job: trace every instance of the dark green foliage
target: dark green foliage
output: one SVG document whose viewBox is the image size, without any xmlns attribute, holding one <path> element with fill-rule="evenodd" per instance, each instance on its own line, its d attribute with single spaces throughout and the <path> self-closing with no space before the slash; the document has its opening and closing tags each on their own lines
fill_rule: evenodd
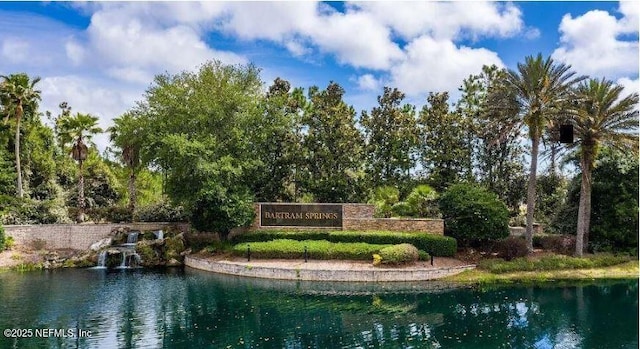
<svg viewBox="0 0 640 349">
<path fill-rule="evenodd" d="M 133 219 L 132 213 L 128 207 L 118 206 L 110 206 L 112 207 L 90 209 L 87 213 L 91 220 L 95 222 L 104 221 L 117 223 L 122 222 L 131 222 Z"/>
<path fill-rule="evenodd" d="M 396 265 L 411 264 L 416 262 L 419 258 L 419 253 L 418 249 L 414 246 L 410 244 L 402 244 L 394 245 L 380 249 L 379 253 L 378 253 L 381 258 L 381 264 Z"/>
<path fill-rule="evenodd" d="M 141 222 L 184 222 L 188 221 L 188 217 L 181 206 L 172 205 L 169 201 L 162 201 L 161 202 L 142 206 L 138 206 L 134 212 L 133 220 Z"/>
<path fill-rule="evenodd" d="M 600 254 L 589 258 L 581 258 L 558 255 L 545 256 L 538 259 L 518 258 L 508 262 L 500 259 L 489 259 L 483 260 L 478 264 L 479 268 L 498 274 L 503 273 L 526 271 L 544 271 L 570 269 L 582 269 L 607 267 L 627 262 L 633 259 L 627 256 L 616 256 L 609 254 Z"/>
<path fill-rule="evenodd" d="M 186 233 L 184 235 L 185 245 L 189 248 L 194 252 L 200 251 L 208 246 L 214 246 L 218 247 L 220 242 L 216 234 L 202 233 Z"/>
<path fill-rule="evenodd" d="M 220 234 L 221 239 L 225 240 L 231 229 L 236 227 L 247 226 L 252 222 L 255 214 L 252 195 L 248 191 L 242 192 L 225 193 L 213 192 L 203 193 L 195 203 L 195 207 L 192 211 L 191 221 L 195 229 L 202 232 L 215 232 Z"/>
<path fill-rule="evenodd" d="M 437 202 L 438 194 L 433 188 L 428 185 L 418 185 L 411 191 L 405 200 L 409 210 L 406 215 L 407 216 L 422 218 L 438 218 L 440 214 Z"/>
<path fill-rule="evenodd" d="M 0 197 L 0 224 L 44 224 L 65 223 L 69 223 L 67 208 L 62 205 L 62 203 L 53 200 L 39 201 L 26 198 L 22 199 L 6 196 Z"/>
<path fill-rule="evenodd" d="M 505 259 L 506 261 L 510 261 L 516 258 L 525 257 L 528 253 L 526 242 L 523 238 L 519 237 L 510 237 L 496 241 L 494 247 L 494 251 L 497 253 L 498 257 Z"/>
<path fill-rule="evenodd" d="M 302 118 L 302 126 L 307 129 L 303 144 L 305 155 L 305 168 L 302 172 L 305 191 L 313 195 L 318 202 L 359 202 L 364 198 L 362 164 L 362 136 L 356 127 L 355 110 L 344 102 L 343 98 L 345 91 L 340 85 L 331 81 L 325 90 L 320 90 L 316 87 L 310 87 L 308 94 L 310 103 Z"/>
<path fill-rule="evenodd" d="M 593 172 L 591 220 L 591 225 L 589 239 L 591 251 L 630 251 L 637 249 L 639 229 L 638 214 L 638 200 L 639 196 L 638 187 L 639 178 L 638 163 L 638 158 L 630 154 L 625 154 L 604 147 L 601 152 L 597 165 Z M 560 233 L 575 235 L 576 229 L 580 186 L 580 173 L 571 182 L 568 192 L 566 202 L 557 217 L 552 223 L 553 229 Z"/>
<path fill-rule="evenodd" d="M 566 200 L 568 187 L 568 181 L 563 177 L 558 174 L 550 173 L 552 174 L 538 175 L 536 183 L 536 205 L 535 218 L 537 223 L 549 224 L 561 208 Z"/>
<path fill-rule="evenodd" d="M 470 178 L 469 167 L 471 156 L 469 142 L 462 137 L 467 131 L 469 127 L 468 122 L 459 112 L 450 112 L 448 101 L 449 97 L 447 92 L 440 93 L 430 93 L 427 99 L 428 104 L 423 107 L 419 114 L 420 141 L 419 139 L 421 162 L 427 176 L 429 184 L 438 191 L 442 191 L 450 185 L 458 182 L 463 179 Z"/>
<path fill-rule="evenodd" d="M 430 260 L 431 256 L 426 251 L 420 250 L 418 252 L 419 258 L 417 258 L 421 261 L 426 261 Z"/>
<path fill-rule="evenodd" d="M 5 242 L 6 241 L 5 232 L 4 228 L 2 224 L 0 224 L 0 252 L 2 252 L 5 248 L 6 247 Z"/>
<path fill-rule="evenodd" d="M 372 190 L 369 194 L 369 198 L 368 202 L 375 205 L 375 216 L 378 217 L 387 218 L 391 217 L 394 212 L 392 207 L 399 202 L 399 191 L 397 188 L 390 186 L 380 186 Z"/>
<path fill-rule="evenodd" d="M 445 235 L 451 236 L 460 241 L 468 242 L 494 240 L 507 237 L 509 233 L 508 225 L 509 215 L 506 205 L 494 194 L 479 186 L 467 184 L 457 184 L 450 187 L 443 195 L 440 200 L 440 207 L 445 223 Z"/>
<path fill-rule="evenodd" d="M 326 240 L 332 242 L 364 242 L 372 244 L 395 244 L 408 243 L 414 245 L 419 249 L 428 252 L 430 255 L 448 257 L 455 255 L 457 248 L 456 240 L 450 237 L 443 236 L 418 232 L 412 232 L 366 231 L 296 231 L 260 230 L 245 233 L 234 237 L 234 241 L 241 242 L 267 241 L 277 239 L 308 240 Z"/>
<path fill-rule="evenodd" d="M 249 246 L 252 258 L 279 259 L 303 259 L 305 246 L 307 248 L 308 258 L 324 260 L 333 259 L 360 260 L 370 260 L 373 254 L 377 253 L 382 249 L 390 245 L 381 245 L 358 242 L 359 243 L 334 243 L 324 240 L 301 240 L 280 239 L 266 242 L 243 243 L 233 246 L 233 254 L 244 257 L 247 253 L 247 246 Z"/>
<path fill-rule="evenodd" d="M 417 146 L 418 132 L 415 114 L 415 107 L 409 104 L 401 105 L 405 95 L 396 88 L 384 87 L 384 93 L 378 97 L 378 106 L 373 107 L 370 114 L 363 110 L 360 122 L 364 132 L 366 144 L 365 146 L 366 170 L 371 187 L 377 187 L 385 185 L 398 185 L 406 191 L 411 182 L 410 177 L 410 171 L 415 165 L 414 154 Z"/>
</svg>

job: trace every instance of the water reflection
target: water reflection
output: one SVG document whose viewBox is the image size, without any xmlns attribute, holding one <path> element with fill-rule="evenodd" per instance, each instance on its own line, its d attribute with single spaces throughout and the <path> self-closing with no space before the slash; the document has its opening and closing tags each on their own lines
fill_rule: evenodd
<svg viewBox="0 0 640 349">
<path fill-rule="evenodd" d="M 589 284 L 535 287 L 503 287 L 488 289 L 447 288 L 445 284 L 431 283 L 404 284 L 400 287 L 383 284 L 326 284 L 260 280 L 222 276 L 188 269 L 184 271 L 141 271 L 65 270 L 46 272 L 0 274 L 0 328 L 66 328 L 90 330 L 93 336 L 82 338 L 0 338 L 0 347 L 30 348 L 35 347 L 70 348 L 485 348 L 638 348 L 638 281 L 608 281 Z"/>
</svg>

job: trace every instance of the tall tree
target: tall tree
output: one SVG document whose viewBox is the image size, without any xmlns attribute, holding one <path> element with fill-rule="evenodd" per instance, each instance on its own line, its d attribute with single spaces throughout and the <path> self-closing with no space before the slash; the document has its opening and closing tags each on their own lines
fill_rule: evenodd
<svg viewBox="0 0 640 349">
<path fill-rule="evenodd" d="M 263 102 L 262 118 L 256 119 L 257 124 L 249 129 L 252 142 L 252 151 L 261 162 L 260 166 L 256 167 L 256 172 L 253 176 L 252 187 L 258 201 L 289 201 L 297 199 L 297 177 L 302 161 L 302 136 L 300 130 L 300 116 L 305 106 L 306 102 L 302 89 L 298 88 L 292 90 L 289 82 L 277 77 L 269 88 Z"/>
<path fill-rule="evenodd" d="M 638 94 L 635 93 L 622 97 L 623 87 L 605 79 L 599 80 L 591 79 L 578 85 L 576 89 L 576 106 L 573 120 L 575 133 L 577 140 L 574 144 L 577 148 L 580 159 L 581 175 L 581 184 L 576 237 L 576 254 L 581 257 L 588 244 L 591 208 L 592 174 L 600 147 L 604 144 L 619 148 L 637 155 L 638 151 Z"/>
<path fill-rule="evenodd" d="M 415 111 L 415 106 L 408 104 L 400 105 L 405 97 L 404 93 L 395 88 L 384 87 L 384 93 L 377 97 L 378 105 L 372 109 L 370 114 L 363 110 L 360 122 L 364 130 L 366 143 L 365 147 L 366 169 L 369 181 L 372 183 L 372 187 L 376 187 L 389 185 L 399 186 L 407 192 L 411 175 L 409 171 L 415 166 L 415 155 L 418 135 Z"/>
<path fill-rule="evenodd" d="M 190 213 L 195 228 L 201 231 L 218 232 L 224 239 L 232 228 L 250 223 L 254 214 L 252 203 L 251 178 L 260 162 L 252 152 L 252 134 L 258 130 L 253 129 L 263 115 L 261 109 L 263 94 L 263 84 L 259 77 L 259 70 L 253 65 L 225 65 L 217 61 L 204 63 L 196 72 L 185 71 L 177 74 L 165 74 L 156 76 L 153 85 L 147 90 L 144 101 L 139 104 L 138 109 L 148 133 L 141 154 L 143 161 L 159 167 L 166 173 L 166 192 L 171 200 L 184 206 Z"/>
<path fill-rule="evenodd" d="M 422 165 L 428 177 L 428 182 L 438 191 L 442 191 L 451 185 L 466 177 L 465 172 L 471 155 L 465 138 L 459 137 L 466 132 L 467 123 L 458 112 L 450 110 L 447 91 L 440 93 L 430 93 L 427 99 L 428 104 L 424 105 L 419 114 L 419 121 L 420 134 L 419 145 Z"/>
<path fill-rule="evenodd" d="M 310 104 L 304 114 L 302 122 L 306 132 L 303 142 L 306 154 L 306 171 L 305 188 L 318 202 L 356 202 L 363 199 L 363 194 L 359 187 L 362 176 L 362 138 L 355 124 L 355 110 L 343 101 L 344 90 L 338 83 L 330 82 L 326 89 L 321 91 L 315 86 L 309 89 L 309 96 Z"/>
<path fill-rule="evenodd" d="M 509 128 L 518 130 L 521 125 L 526 125 L 531 143 L 531 156 L 529 178 L 527 188 L 527 220 L 525 233 L 527 242 L 527 246 L 530 252 L 533 248 L 533 223 L 536 193 L 536 180 L 538 161 L 539 147 L 542 135 L 550 120 L 554 120 L 564 113 L 563 109 L 571 97 L 571 88 L 586 77 L 580 76 L 576 77 L 576 73 L 570 70 L 572 66 L 554 62 L 550 57 L 544 59 L 540 53 L 536 57 L 527 56 L 524 63 L 518 63 L 517 70 L 509 70 L 505 79 L 508 88 L 515 97 L 519 107 L 517 117 Z"/>
<path fill-rule="evenodd" d="M 84 183 L 83 162 L 87 159 L 89 149 L 87 145 L 95 134 L 101 133 L 102 129 L 98 125 L 98 118 L 87 114 L 76 113 L 75 116 L 67 116 L 58 119 L 58 128 L 63 146 L 68 148 L 73 159 L 78 162 L 78 208 L 77 221 L 82 223 L 85 219 L 85 208 Z"/>
<path fill-rule="evenodd" d="M 144 135 L 145 129 L 141 120 L 134 112 L 130 111 L 114 119 L 114 125 L 107 130 L 110 134 L 110 140 L 119 150 L 117 153 L 123 163 L 129 170 L 128 189 L 129 199 L 128 208 L 132 213 L 135 209 L 137 196 L 136 185 L 136 176 L 141 166 L 140 155 L 140 151 L 144 143 Z"/>
<path fill-rule="evenodd" d="M 473 150 L 472 160 L 474 165 L 474 172 L 476 180 L 498 195 L 505 202 L 512 212 L 517 212 L 519 205 L 525 197 L 523 193 L 524 183 L 523 168 L 524 148 L 520 143 L 521 132 L 513 132 L 502 135 L 500 133 L 518 111 L 514 96 L 508 93 L 504 81 L 507 71 L 493 66 L 483 66 L 481 74 L 470 76 L 464 80 L 460 89 L 462 95 L 457 104 L 457 109 L 467 121 L 468 129 L 474 133 L 474 138 L 468 141 Z"/>
<path fill-rule="evenodd" d="M 21 73 L 7 76 L 0 76 L 3 80 L 0 84 L 0 102 L 3 104 L 5 113 L 5 122 L 11 116 L 15 119 L 16 123 L 14 146 L 15 150 L 17 181 L 17 195 L 21 198 L 24 196 L 20 154 L 20 144 L 21 122 L 26 110 L 33 115 L 37 109 L 37 101 L 39 101 L 41 92 L 34 87 L 40 80 L 39 76 L 31 80 L 27 74 Z"/>
</svg>

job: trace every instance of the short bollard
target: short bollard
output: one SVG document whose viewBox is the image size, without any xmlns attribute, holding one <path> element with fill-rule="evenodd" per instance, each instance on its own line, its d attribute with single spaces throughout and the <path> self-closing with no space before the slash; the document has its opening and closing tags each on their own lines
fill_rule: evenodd
<svg viewBox="0 0 640 349">
<path fill-rule="evenodd" d="M 251 260 L 251 256 L 250 245 L 247 245 L 247 261 L 250 261 Z"/>
<path fill-rule="evenodd" d="M 433 265 L 434 258 L 432 254 L 430 257 L 430 263 L 432 267 Z"/>
<path fill-rule="evenodd" d="M 304 246 L 304 256 L 305 264 L 308 260 L 308 253 L 307 246 Z"/>
</svg>

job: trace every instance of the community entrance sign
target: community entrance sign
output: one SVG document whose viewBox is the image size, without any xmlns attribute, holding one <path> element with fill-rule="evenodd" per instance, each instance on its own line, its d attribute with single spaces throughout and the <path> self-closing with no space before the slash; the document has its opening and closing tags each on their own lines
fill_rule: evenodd
<svg viewBox="0 0 640 349">
<path fill-rule="evenodd" d="M 269 203 L 262 203 L 260 206 L 260 225 L 264 227 L 269 226 L 288 226 L 311 227 L 331 227 L 342 228 L 343 211 L 341 204 L 295 204 L 289 203 L 285 204 Z"/>
</svg>

